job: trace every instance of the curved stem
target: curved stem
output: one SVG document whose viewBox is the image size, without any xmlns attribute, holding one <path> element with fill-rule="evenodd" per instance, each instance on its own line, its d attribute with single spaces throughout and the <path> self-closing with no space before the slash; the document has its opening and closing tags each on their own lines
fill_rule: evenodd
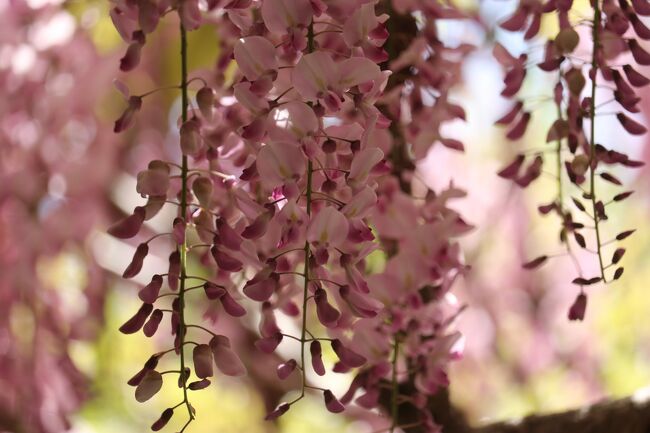
<svg viewBox="0 0 650 433">
<path fill-rule="evenodd" d="M 599 0 L 593 0 L 594 10 L 592 34 L 593 42 L 593 46 L 591 67 L 592 77 L 591 88 L 590 115 L 590 159 L 589 157 L 590 195 L 593 212 L 593 216 L 597 245 L 597 251 L 602 281 L 606 282 L 605 273 L 601 248 L 601 241 L 597 208 L 595 181 L 596 158 L 595 151 L 596 146 L 595 139 L 595 122 L 596 100 L 596 91 L 597 85 L 596 80 L 598 64 L 597 57 L 597 52 L 599 45 L 599 40 L 600 34 L 599 30 L 601 18 Z"/>
</svg>

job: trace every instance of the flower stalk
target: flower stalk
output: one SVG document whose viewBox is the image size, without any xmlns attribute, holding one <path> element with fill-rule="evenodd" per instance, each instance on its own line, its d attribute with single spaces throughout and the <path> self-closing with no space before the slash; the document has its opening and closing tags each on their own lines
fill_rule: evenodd
<svg viewBox="0 0 650 433">
<path fill-rule="evenodd" d="M 180 271 L 179 292 L 178 296 L 179 304 L 179 320 L 178 331 L 180 350 L 180 371 L 185 371 L 184 341 L 187 328 L 185 324 L 185 285 L 187 277 L 187 237 L 183 235 L 183 243 L 179 246 L 180 258 Z M 182 122 L 185 123 L 188 119 L 188 108 L 187 53 L 187 38 L 186 31 L 182 23 L 180 24 L 181 60 L 181 102 Z M 187 215 L 188 204 L 187 195 L 188 163 L 188 157 L 183 153 L 181 167 L 181 193 L 179 210 L 181 218 L 185 219 Z M 189 419 L 181 431 L 182 432 L 194 418 L 193 410 L 189 401 L 187 391 L 187 381 L 182 379 L 183 399 L 188 412 Z"/>
<path fill-rule="evenodd" d="M 595 172 L 597 164 L 596 157 L 595 127 L 596 95 L 596 91 L 597 85 L 596 80 L 598 65 L 597 51 L 599 47 L 599 38 L 600 34 L 599 30 L 601 18 L 600 6 L 597 0 L 593 0 L 594 15 L 592 27 L 592 36 L 593 44 L 591 68 L 592 77 L 591 84 L 590 117 L 590 148 L 589 163 L 590 191 L 589 193 L 592 205 L 592 213 L 597 246 L 597 253 L 602 281 L 606 282 L 605 270 L 603 262 L 602 251 L 601 238 L 599 226 L 599 214 L 597 208 L 595 177 Z"/>
</svg>

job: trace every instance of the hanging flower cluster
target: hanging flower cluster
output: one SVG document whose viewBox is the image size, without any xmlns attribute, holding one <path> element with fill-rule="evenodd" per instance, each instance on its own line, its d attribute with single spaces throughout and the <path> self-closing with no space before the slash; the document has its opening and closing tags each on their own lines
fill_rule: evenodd
<svg viewBox="0 0 650 433">
<path fill-rule="evenodd" d="M 258 350 L 272 354 L 280 344 L 295 345 L 298 357 L 277 364 L 278 379 L 301 375 L 299 395 L 268 413 L 269 421 L 282 415 L 310 391 L 321 392 L 327 410 L 341 412 L 361 387 L 365 392 L 356 402 L 368 408 L 377 406 L 381 383 L 413 379 L 424 396 L 447 384 L 445 366 L 460 335 L 449 328 L 459 308 L 448 304 L 447 291 L 464 267 L 454 238 L 469 228 L 457 214 L 447 208 L 447 200 L 463 194 L 454 188 L 416 200 L 402 187 L 417 160 L 423 158 L 428 147 L 439 141 L 451 148 L 462 149 L 461 143 L 435 133 L 442 122 L 464 116 L 461 108 L 449 102 L 446 94 L 453 83 L 453 73 L 435 74 L 435 65 L 454 64 L 430 26 L 428 39 L 416 39 L 407 53 L 396 61 L 400 70 L 412 65 L 424 71 L 391 86 L 393 93 L 385 98 L 385 111 L 378 108 L 391 74 L 378 66 L 391 57 L 385 49 L 387 15 L 377 13 L 376 3 L 266 0 L 210 4 L 205 19 L 218 21 L 222 39 L 215 72 L 210 79 L 187 79 L 185 31 L 199 27 L 201 15 L 192 1 L 154 6 L 147 2 L 115 3 L 111 16 L 129 46 L 119 66 L 126 72 L 137 66 L 147 35 L 155 28 L 159 18 L 175 8 L 182 22 L 182 114 L 179 126 L 181 163 L 156 160 L 138 174 L 137 190 L 148 202 L 108 230 L 115 237 L 126 239 L 137 236 L 145 222 L 170 201 L 180 208 L 167 236 L 174 241 L 167 272 L 155 275 L 139 294 L 144 304 L 121 328 L 122 332 L 153 336 L 167 313 L 175 339 L 174 348 L 155 354 L 129 383 L 135 387 L 138 401 L 148 400 L 162 388 L 163 374 L 156 369 L 159 359 L 173 351 L 180 355 L 179 387 L 183 388 L 183 402 L 163 412 L 151 428 L 162 429 L 180 405 L 188 407 L 187 427 L 195 415 L 187 393 L 208 386 L 213 363 L 222 374 L 238 376 L 246 372 L 227 336 L 184 320 L 186 299 L 204 292 L 210 316 L 224 313 L 247 321 L 247 305 L 260 310 Z M 325 375 L 322 353 L 325 343 L 340 358 L 331 371 L 342 373 L 359 369 L 350 391 L 341 400 L 329 390 L 309 384 L 308 371 Z M 128 106 L 115 124 L 116 133 L 128 129 L 142 108 L 144 95 L 134 96 L 120 85 Z M 422 97 L 422 92 L 439 92 L 433 105 L 421 103 L 411 122 L 397 114 L 402 100 Z M 140 272 L 155 235 L 141 243 L 123 276 L 130 279 Z M 210 279 L 187 275 L 187 255 L 191 250 L 212 273 Z M 384 269 L 369 272 L 368 257 L 378 250 L 391 256 Z M 300 334 L 292 335 L 278 325 L 277 312 L 296 318 Z M 388 129 L 393 118 L 405 137 L 394 142 Z M 192 104 L 188 98 L 188 85 L 196 80 L 203 81 Z M 185 357 L 185 345 L 193 345 L 193 374 Z M 210 343 L 197 342 L 193 332 L 208 332 Z M 232 58 L 239 67 L 233 78 L 227 72 Z M 398 376 L 397 356 L 409 363 Z M 403 168 L 390 154 L 412 160 Z M 416 11 L 419 5 L 402 5 L 403 12 Z M 435 429 L 430 415 L 421 423 Z M 436 127 L 432 136 L 424 127 L 427 123 Z M 440 50 L 422 57 L 433 46 Z M 426 10 L 434 18 L 437 10 Z"/>
<path fill-rule="evenodd" d="M 382 178 L 377 192 L 378 201 L 370 218 L 387 258 L 385 269 L 370 276 L 368 283 L 375 291 L 377 297 L 386 307 L 374 318 L 365 321 L 355 328 L 354 345 L 369 360 L 368 366 L 360 370 L 341 401 L 346 404 L 356 397 L 355 402 L 362 407 L 374 408 L 381 400 L 392 418 L 390 432 L 400 428 L 417 428 L 423 431 L 440 432 L 439 427 L 433 418 L 429 398 L 448 385 L 446 370 L 448 362 L 460 357 L 462 350 L 461 336 L 452 326 L 455 318 L 462 311 L 449 291 L 453 283 L 466 269 L 455 238 L 464 234 L 471 228 L 457 213 L 448 207 L 449 201 L 464 196 L 464 192 L 452 186 L 437 193 L 419 184 L 418 194 L 413 193 L 414 181 L 418 176 L 418 164 L 433 146 L 440 144 L 454 151 L 463 151 L 463 143 L 440 133 L 445 122 L 466 118 L 463 108 L 450 101 L 451 90 L 458 83 L 462 61 L 473 48 L 466 43 L 452 48 L 446 47 L 438 35 L 438 25 L 446 19 L 466 18 L 458 9 L 433 2 L 392 2 L 388 26 L 391 36 L 386 47 L 389 54 L 389 67 L 392 73 L 386 92 L 380 101 L 382 112 L 392 121 L 390 131 L 382 133 L 381 140 L 391 163 L 391 176 Z M 419 415 L 405 424 L 400 415 L 401 411 Z M 403 388 L 413 386 L 414 392 L 403 393 Z M 419 29 L 415 16 L 423 16 Z"/>
<path fill-rule="evenodd" d="M 569 255 L 573 256 L 571 237 L 577 246 L 597 256 L 599 271 L 597 275 L 583 276 L 578 265 L 579 276 L 572 281 L 580 287 L 580 291 L 568 314 L 569 320 L 583 320 L 588 302 L 583 286 L 616 280 L 621 277 L 624 269 L 619 263 L 625 252 L 625 248 L 617 247 L 609 251 L 609 245 L 616 244 L 631 235 L 634 230 L 623 231 L 610 239 L 603 237 L 602 224 L 608 219 L 607 207 L 629 197 L 633 191 L 621 192 L 605 199 L 599 198 L 597 191 L 598 180 L 619 186 L 624 184 L 609 171 L 616 166 L 636 168 L 641 166 L 642 162 L 630 159 L 626 153 L 614 150 L 606 143 L 599 143 L 595 134 L 595 125 L 598 115 L 614 114 L 625 131 L 632 135 L 645 134 L 646 128 L 625 113 L 639 113 L 637 89 L 649 84 L 650 80 L 637 71 L 634 67 L 650 64 L 650 56 L 641 46 L 637 38 L 650 39 L 650 31 L 638 16 L 650 14 L 650 7 L 646 1 L 629 1 L 594 0 L 592 4 L 593 18 L 588 25 L 591 31 L 590 49 L 587 59 L 583 59 L 580 48 L 579 26 L 586 23 L 573 23 L 570 18 L 573 1 L 522 2 L 511 17 L 502 23 L 501 27 L 510 31 L 525 31 L 525 39 L 531 39 L 538 33 L 542 15 L 552 13 L 557 16 L 559 27 L 557 36 L 545 44 L 543 61 L 535 65 L 543 71 L 558 75 L 552 99 L 557 108 L 557 118 L 550 127 L 545 141 L 555 144 L 555 159 L 558 193 L 553 202 L 539 206 L 539 212 L 544 215 L 554 213 L 561 219 L 560 240 L 565 246 Z M 502 96 L 515 99 L 513 108 L 495 123 L 508 126 L 507 139 L 517 140 L 524 136 L 532 114 L 525 107 L 525 100 L 516 98 L 527 72 L 528 57 L 525 53 L 516 58 L 498 43 L 494 50 L 495 57 L 506 71 Z M 529 155 L 522 152 L 508 165 L 499 172 L 499 176 L 511 180 L 521 187 L 526 187 L 541 175 L 545 162 L 544 151 Z M 532 269 L 544 264 L 551 255 L 542 255 L 524 264 L 525 268 Z M 566 177 L 579 195 L 571 195 L 571 204 L 567 204 L 568 193 L 562 188 Z M 597 101 L 598 87 L 605 87 L 612 92 L 611 98 Z M 598 110 L 609 109 L 614 102 L 619 108 L 612 114 Z M 609 66 L 615 58 L 622 60 L 623 65 Z M 586 236 L 584 232 L 593 232 L 593 236 Z"/>
</svg>

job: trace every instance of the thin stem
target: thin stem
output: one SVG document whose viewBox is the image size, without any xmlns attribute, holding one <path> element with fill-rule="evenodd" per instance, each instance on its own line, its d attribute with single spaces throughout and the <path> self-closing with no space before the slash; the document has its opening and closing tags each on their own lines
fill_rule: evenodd
<svg viewBox="0 0 650 433">
<path fill-rule="evenodd" d="M 185 293 L 186 289 L 185 285 L 187 277 L 187 236 L 184 236 L 183 244 L 179 246 L 180 258 L 180 283 L 178 299 L 179 299 L 179 326 L 178 333 L 180 345 L 180 371 L 185 371 L 185 356 L 184 344 L 186 329 L 184 313 L 185 307 Z M 180 27 L 181 47 L 181 90 L 182 122 L 185 123 L 188 119 L 188 93 L 187 70 L 187 42 L 186 31 L 181 21 Z M 187 214 L 188 204 L 187 189 L 188 171 L 188 158 L 183 154 L 181 166 L 181 194 L 179 212 L 184 221 Z M 181 431 L 185 429 L 194 418 L 193 410 L 188 399 L 188 395 L 186 381 L 182 381 L 183 396 L 183 400 L 187 409 L 189 419 Z"/>
<path fill-rule="evenodd" d="M 155 235 L 151 237 L 143 243 L 147 243 L 147 244 L 157 238 L 160 237 L 167 235 L 171 235 L 173 233 L 169 232 L 164 232 L 166 233 L 160 233 Z"/>
<path fill-rule="evenodd" d="M 195 328 L 200 329 L 212 335 L 213 336 L 217 336 L 217 334 L 202 326 L 198 325 L 195 325 L 190 324 L 186 325 L 186 328 Z"/>
<path fill-rule="evenodd" d="M 590 194 L 593 210 L 597 248 L 597 252 L 602 280 L 606 283 L 605 270 L 603 264 L 603 259 L 601 249 L 601 241 L 597 208 L 595 181 L 596 158 L 595 125 L 596 97 L 596 93 L 597 85 L 596 80 L 598 64 L 597 63 L 597 51 L 599 47 L 599 39 L 600 35 L 599 31 L 601 16 L 599 0 L 594 0 L 594 11 L 592 32 L 593 46 L 591 67 L 592 75 L 590 109 L 590 157 L 589 161 L 590 179 Z"/>
<path fill-rule="evenodd" d="M 155 299 L 160 299 L 160 298 L 173 296 L 174 297 L 178 296 L 178 293 L 172 292 L 168 293 L 166 293 L 158 295 L 159 296 Z M 203 284 L 199 285 L 198 285 L 190 287 L 185 289 L 185 293 L 194 290 L 201 288 L 205 287 L 204 286 Z"/>
<path fill-rule="evenodd" d="M 171 86 L 167 86 L 154 89 L 151 90 L 140 95 L 138 97 L 143 98 L 160 91 L 175 89 L 179 89 L 180 87 L 181 86 L 172 85 Z"/>
<path fill-rule="evenodd" d="M 391 383 L 392 387 L 391 396 L 391 413 L 392 423 L 390 429 L 390 433 L 393 433 L 397 425 L 398 419 L 398 414 L 399 408 L 398 401 L 399 391 L 397 377 L 397 364 L 399 353 L 399 340 L 396 335 L 394 342 L 393 348 L 392 367 L 392 374 Z"/>
<path fill-rule="evenodd" d="M 558 197 L 558 205 L 560 209 L 560 214 L 563 214 L 563 195 L 562 172 L 562 138 L 558 137 L 557 141 L 556 152 L 556 165 L 557 175 Z M 557 107 L 557 112 L 558 120 L 562 120 L 562 111 L 561 106 L 558 102 Z"/>
<path fill-rule="evenodd" d="M 302 379 L 301 396 L 304 396 L 306 384 L 305 351 L 307 327 L 307 319 L 309 276 L 310 245 L 308 240 L 305 240 L 304 249 L 304 267 L 303 271 L 304 279 L 303 292 L 302 315 L 301 344 L 301 371 Z M 313 165 L 311 159 L 309 159 L 307 169 L 306 205 L 306 212 L 308 219 L 311 217 L 312 179 L 313 171 Z M 308 28 L 308 51 L 311 53 L 314 49 L 314 38 L 313 21 Z"/>
<path fill-rule="evenodd" d="M 210 170 L 194 168 L 195 169 L 190 170 L 190 171 L 193 175 L 202 173 L 210 175 L 213 175 L 224 179 L 229 180 L 236 178 L 234 175 L 231 175 L 214 170 Z"/>
<path fill-rule="evenodd" d="M 304 395 L 306 384 L 305 353 L 305 346 L 306 340 L 308 296 L 309 276 L 309 270 L 310 248 L 309 241 L 306 240 L 304 247 L 304 267 L 303 274 L 304 278 L 303 293 L 302 318 L 301 347 L 301 357 L 302 379 L 302 389 L 301 394 Z M 311 214 L 312 170 L 312 162 L 309 160 L 307 171 L 307 191 L 306 196 L 307 198 L 306 211 L 309 218 Z M 310 33 L 313 33 L 313 26 L 310 26 Z"/>
<path fill-rule="evenodd" d="M 274 98 L 273 102 L 277 103 L 280 99 L 293 89 L 293 86 L 291 86 L 289 87 L 275 98 Z"/>
<path fill-rule="evenodd" d="M 276 255 L 271 257 L 271 259 L 276 259 L 281 256 L 292 252 L 299 251 L 303 251 L 303 248 L 294 248 L 287 250 L 277 254 Z"/>
<path fill-rule="evenodd" d="M 342 30 L 335 29 L 337 30 L 331 29 L 333 30 L 323 30 L 313 34 L 315 35 L 313 36 L 318 36 L 322 34 L 329 33 L 342 33 Z"/>
</svg>

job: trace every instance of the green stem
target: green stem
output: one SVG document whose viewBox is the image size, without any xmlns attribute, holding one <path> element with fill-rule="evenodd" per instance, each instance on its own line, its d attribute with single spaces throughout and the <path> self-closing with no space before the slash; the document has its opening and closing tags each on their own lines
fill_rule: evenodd
<svg viewBox="0 0 650 433">
<path fill-rule="evenodd" d="M 392 387 L 391 396 L 391 413 L 392 423 L 390 429 L 390 433 L 393 433 L 396 426 L 397 428 L 399 407 L 398 402 L 399 391 L 397 377 L 397 364 L 399 353 L 399 341 L 397 337 L 395 337 L 393 349 L 392 368 L 392 376 L 391 383 Z"/>
<path fill-rule="evenodd" d="M 562 138 L 558 138 L 557 142 L 556 151 L 556 160 L 558 195 L 558 204 L 560 213 L 562 216 L 564 211 L 563 200 L 563 195 L 562 172 Z M 558 120 L 562 120 L 562 110 L 561 105 L 559 102 L 557 105 L 557 112 Z"/>
<path fill-rule="evenodd" d="M 591 85 L 590 118 L 590 156 L 589 160 L 590 180 L 590 192 L 597 245 L 597 251 L 602 281 L 606 282 L 605 272 L 601 248 L 601 239 L 599 227 L 599 220 L 596 205 L 595 170 L 596 166 L 595 147 L 596 149 L 595 134 L 596 89 L 597 88 L 596 79 L 598 65 L 597 58 L 597 52 L 599 45 L 599 38 L 600 34 L 599 30 L 601 19 L 601 14 L 599 0 L 593 0 L 594 8 L 594 13 L 592 33 L 593 47 L 591 69 L 593 75 Z"/>
<path fill-rule="evenodd" d="M 302 379 L 302 390 L 301 394 L 304 394 L 306 382 L 305 353 L 305 344 L 307 340 L 306 336 L 307 328 L 307 311 L 309 295 L 308 290 L 308 286 L 310 281 L 309 276 L 309 269 L 310 247 L 309 242 L 305 240 L 304 251 L 304 267 L 303 274 L 304 278 L 303 291 L 302 320 L 301 345 L 301 357 Z M 311 215 L 312 172 L 312 162 L 309 160 L 307 171 L 307 197 L 306 212 L 309 218 Z"/>
<path fill-rule="evenodd" d="M 185 371 L 185 361 L 184 348 L 186 329 L 184 313 L 185 307 L 185 294 L 186 290 L 185 285 L 187 277 L 187 236 L 179 247 L 180 257 L 180 284 L 178 297 L 179 301 L 179 323 L 180 359 L 180 371 Z M 182 122 L 185 123 L 188 119 L 188 110 L 187 53 L 187 42 L 186 31 L 182 23 L 180 25 L 181 47 L 181 84 L 180 82 L 182 105 Z M 188 169 L 188 158 L 183 154 L 181 166 L 181 193 L 179 210 L 181 217 L 184 221 L 187 215 L 188 204 L 187 191 Z M 194 418 L 192 408 L 188 399 L 188 395 L 186 381 L 183 381 L 183 401 L 187 409 L 189 417 L 187 424 L 183 427 L 183 431 Z"/>
<path fill-rule="evenodd" d="M 558 137 L 556 149 L 556 160 L 558 195 L 557 202 L 562 220 L 564 220 L 565 211 L 564 204 L 564 200 L 562 166 L 562 139 Z M 567 235 L 566 231 L 563 231 L 563 236 L 561 236 L 561 242 L 565 245 L 568 256 L 570 257 L 580 277 L 582 277 L 582 270 L 579 263 L 572 250 L 571 244 Z M 557 115 L 559 120 L 563 120 L 561 105 L 557 103 Z M 561 72 L 560 74 L 560 81 L 561 79 Z"/>
<path fill-rule="evenodd" d="M 309 281 L 309 270 L 310 248 L 309 242 L 306 240 L 304 246 L 304 265 L 303 274 L 304 278 L 303 291 L 302 316 L 301 343 L 301 366 L 302 376 L 301 397 L 305 395 L 306 379 L 305 356 L 305 347 L 307 340 L 307 311 L 309 295 L 308 291 Z M 312 182 L 313 168 L 312 161 L 309 159 L 307 169 L 306 203 L 306 211 L 308 218 L 311 216 L 312 192 Z M 314 39 L 313 23 L 310 23 L 308 30 L 308 50 L 311 54 L 314 48 L 313 37 Z"/>
</svg>

